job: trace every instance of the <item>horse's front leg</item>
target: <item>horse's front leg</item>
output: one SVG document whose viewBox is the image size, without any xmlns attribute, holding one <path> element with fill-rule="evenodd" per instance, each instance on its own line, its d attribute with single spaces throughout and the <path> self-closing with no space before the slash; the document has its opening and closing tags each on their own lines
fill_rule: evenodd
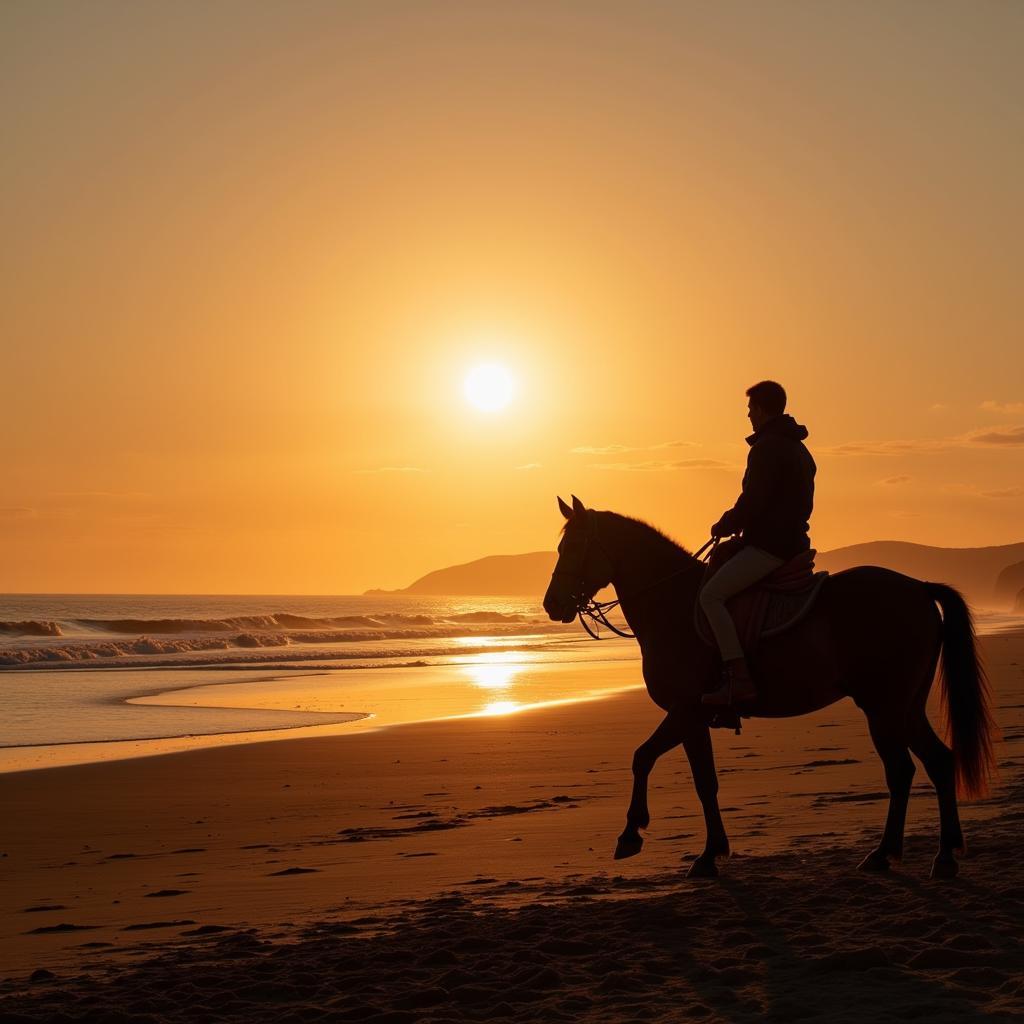
<svg viewBox="0 0 1024 1024">
<path fill-rule="evenodd" d="M 704 851 L 696 858 L 687 873 L 687 877 L 714 877 L 718 875 L 716 860 L 729 855 L 730 847 L 718 803 L 718 782 L 709 727 L 698 719 L 690 719 L 687 723 L 681 738 L 690 765 L 695 788 L 703 810 L 706 828 L 706 842 Z"/>
<path fill-rule="evenodd" d="M 650 737 L 635 751 L 632 764 L 633 782 L 631 801 L 627 811 L 625 828 L 618 838 L 614 858 L 618 860 L 639 854 L 644 841 L 639 831 L 648 827 L 650 820 L 648 804 L 648 778 L 660 756 L 679 745 L 682 740 L 682 722 L 674 712 L 670 712 Z"/>
</svg>

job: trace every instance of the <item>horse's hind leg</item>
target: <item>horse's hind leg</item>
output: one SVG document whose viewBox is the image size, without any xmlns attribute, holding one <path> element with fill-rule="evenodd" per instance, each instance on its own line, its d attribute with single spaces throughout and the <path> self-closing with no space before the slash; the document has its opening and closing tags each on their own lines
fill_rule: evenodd
<svg viewBox="0 0 1024 1024">
<path fill-rule="evenodd" d="M 693 721 L 684 732 L 682 742 L 690 764 L 694 783 L 703 810 L 707 834 L 705 849 L 694 861 L 687 873 L 687 877 L 714 877 L 718 875 L 716 859 L 721 856 L 728 856 L 730 849 L 718 803 L 718 782 L 709 727 L 702 722 Z"/>
<path fill-rule="evenodd" d="M 903 729 L 881 719 L 869 716 L 868 723 L 873 742 L 883 762 L 890 798 L 887 816 L 882 838 L 877 848 L 860 863 L 860 870 L 882 873 L 890 868 L 890 858 L 898 860 L 902 857 L 906 817 L 912 781 L 915 773 L 915 768 L 907 748 L 907 739 L 903 734 Z"/>
<path fill-rule="evenodd" d="M 959 870 L 953 851 L 965 849 L 957 805 L 954 754 L 936 735 L 922 709 L 920 716 L 912 723 L 910 745 L 913 752 L 921 761 L 935 788 L 938 800 L 940 820 L 940 841 L 939 850 L 933 862 L 931 878 L 954 878 Z"/>
</svg>

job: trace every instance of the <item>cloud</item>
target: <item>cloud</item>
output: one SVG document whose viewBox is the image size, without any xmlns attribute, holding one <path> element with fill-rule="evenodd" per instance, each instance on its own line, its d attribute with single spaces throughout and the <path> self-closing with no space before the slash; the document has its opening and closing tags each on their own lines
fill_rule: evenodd
<svg viewBox="0 0 1024 1024">
<path fill-rule="evenodd" d="M 647 472 L 670 471 L 681 469 L 701 468 L 714 469 L 728 468 L 729 464 L 718 460 L 710 459 L 688 459 L 673 461 L 649 461 L 630 463 L 625 462 L 593 464 L 588 468 L 609 471 L 643 471 Z"/>
<path fill-rule="evenodd" d="M 353 472 L 363 474 L 394 473 L 422 473 L 426 471 L 420 467 L 404 466 L 383 466 L 353 470 Z"/>
<path fill-rule="evenodd" d="M 627 452 L 641 450 L 622 445 L 608 445 L 606 446 L 583 446 L 574 448 L 570 450 L 570 454 L 604 455 L 611 454 L 617 454 Z"/>
<path fill-rule="evenodd" d="M 880 455 L 886 456 L 941 453 L 953 450 L 980 446 L 999 447 L 1024 446 L 1024 426 L 1009 426 L 990 429 L 979 429 L 951 438 L 914 439 L 870 442 L 852 442 L 815 449 L 815 453 L 825 456 Z"/>
<path fill-rule="evenodd" d="M 10 506 L 8 507 L 0 507 L 0 518 L 22 518 L 32 516 L 36 514 L 36 510 L 32 508 L 23 506 Z"/>
<path fill-rule="evenodd" d="M 993 499 L 1003 499 L 1014 498 L 1024 496 L 1024 487 L 1016 486 L 1006 488 L 989 490 L 978 492 L 983 497 Z"/>
<path fill-rule="evenodd" d="M 148 500 L 154 498 L 153 494 L 146 492 L 124 491 L 88 490 L 79 490 L 75 491 L 63 491 L 51 492 L 51 496 L 58 498 L 114 500 Z"/>
<path fill-rule="evenodd" d="M 983 431 L 975 431 L 965 436 L 965 440 L 970 444 L 992 446 L 1024 446 L 1024 426 L 1015 426 Z"/>
<path fill-rule="evenodd" d="M 514 467 L 518 470 L 531 470 L 541 468 L 541 463 L 533 462 Z"/>
<path fill-rule="evenodd" d="M 966 483 L 951 483 L 942 488 L 948 493 L 974 498 L 997 499 L 1009 499 L 1024 496 L 1024 486 L 1014 485 L 1002 488 L 996 487 L 991 487 L 984 489 L 975 484 Z"/>
<path fill-rule="evenodd" d="M 983 411 L 1006 415 L 1019 415 L 1024 414 L 1024 402 L 1015 402 L 1003 403 L 992 400 L 988 400 L 981 402 L 979 408 Z"/>
<path fill-rule="evenodd" d="M 898 485 L 906 483 L 910 481 L 911 477 L 906 475 L 898 475 L 877 481 L 878 484 L 887 485 Z"/>
<path fill-rule="evenodd" d="M 940 439 L 924 439 L 922 440 L 901 440 L 874 442 L 853 442 L 815 449 L 815 454 L 830 456 L 869 455 L 899 455 L 919 453 L 933 453 L 946 451 L 955 445 L 951 441 Z"/>
<path fill-rule="evenodd" d="M 600 446 L 582 446 L 571 449 L 569 454 L 606 455 L 620 454 L 632 452 L 653 451 L 681 447 L 695 447 L 697 443 L 688 441 L 674 440 L 657 444 L 645 446 L 631 446 L 619 444 L 615 444 Z"/>
</svg>

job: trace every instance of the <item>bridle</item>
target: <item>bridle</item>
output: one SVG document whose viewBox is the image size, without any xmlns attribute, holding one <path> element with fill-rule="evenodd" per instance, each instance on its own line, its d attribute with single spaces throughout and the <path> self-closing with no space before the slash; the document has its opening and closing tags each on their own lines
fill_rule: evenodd
<svg viewBox="0 0 1024 1024">
<path fill-rule="evenodd" d="M 584 572 L 591 542 L 599 549 L 608 562 L 612 564 L 597 535 L 597 520 L 591 513 L 588 517 L 589 528 L 584 541 L 583 552 L 579 566 L 573 569 L 561 569 L 556 566 L 552 573 L 552 578 L 560 575 L 571 576 L 580 588 L 572 594 L 576 602 L 576 614 L 587 633 L 594 639 L 601 640 L 600 629 L 603 625 L 613 633 L 623 638 L 636 639 L 635 632 L 622 630 L 608 619 L 607 614 L 621 603 L 621 598 L 604 602 L 597 602 L 593 596 L 586 597 L 587 581 Z M 692 566 L 686 565 L 664 576 L 633 591 L 626 596 L 627 600 L 653 589 L 690 570 Z M 704 562 L 709 560 L 720 539 L 712 537 L 693 557 Z"/>
</svg>

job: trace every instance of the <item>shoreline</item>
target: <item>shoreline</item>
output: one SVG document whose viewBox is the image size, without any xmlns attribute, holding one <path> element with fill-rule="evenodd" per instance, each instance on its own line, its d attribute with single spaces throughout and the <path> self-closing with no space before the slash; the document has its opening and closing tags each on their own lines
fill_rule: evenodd
<svg viewBox="0 0 1024 1024">
<path fill-rule="evenodd" d="M 115 713 L 131 707 L 143 714 L 177 709 L 184 717 L 176 733 L 159 736 L 131 735 L 0 746 L 0 774 L 62 766 L 143 758 L 190 750 L 330 736 L 348 736 L 401 724 L 434 722 L 497 713 L 515 713 L 560 702 L 583 702 L 642 685 L 639 657 L 631 651 L 625 658 L 621 647 L 598 651 L 562 653 L 554 658 L 504 648 L 470 655 L 456 654 L 439 663 L 393 665 L 337 672 L 329 667 L 298 666 L 291 672 L 254 673 L 241 666 L 235 680 L 194 672 L 186 681 L 175 669 L 159 682 L 151 676 L 139 680 L 138 688 L 91 699 L 83 710 L 106 707 Z M 264 728 L 240 725 L 208 730 L 205 716 L 215 714 L 244 722 L 246 716 L 295 716 L 295 724 L 282 720 Z M 113 670 L 119 685 L 132 679 L 131 670 Z M 320 723 L 308 719 L 323 715 Z"/>
<path fill-rule="evenodd" d="M 260 665 L 166 666 L 75 667 L 69 671 L 117 674 L 165 672 L 171 677 L 186 671 L 212 675 L 183 685 L 150 686 L 132 694 L 111 696 L 100 701 L 112 707 L 157 707 L 186 711 L 291 712 L 299 705 L 244 703 L 247 683 L 257 690 L 278 682 L 284 691 L 298 679 L 337 675 L 346 683 L 367 675 L 373 679 L 413 672 L 417 685 L 476 666 L 487 671 L 502 665 L 529 672 L 598 672 L 602 666 L 622 675 L 640 666 L 639 650 L 612 640 L 598 655 L 596 648 L 557 652 L 553 659 L 528 648 L 502 646 L 450 655 L 443 660 L 337 666 L 296 663 L 290 670 L 277 663 Z M 332 736 L 350 736 L 363 731 L 378 731 L 399 724 L 426 723 L 473 717 L 496 711 L 435 708 L 418 714 L 397 716 L 372 707 L 376 695 L 367 693 L 366 707 L 306 708 L 305 714 L 333 716 L 333 721 L 277 724 L 258 729 L 248 726 L 225 727 L 208 731 L 183 728 L 163 736 L 135 736 L 57 740 L 46 743 L 14 743 L 0 747 L 0 775 L 99 762 L 140 759 L 193 750 Z M 583 702 L 605 698 L 617 692 L 644 686 L 638 671 L 634 681 L 624 686 L 618 681 L 566 698 L 556 698 L 549 692 L 527 701 L 504 701 L 500 713 L 517 713 L 567 702 Z M 1024 639 L 1024 626 L 1002 625 L 978 636 L 982 643 L 996 639 Z M 163 699 L 195 691 L 210 695 L 230 688 L 230 697 L 209 703 Z M 222 682 L 215 675 L 228 671 L 255 673 L 255 678 Z M 43 672 L 39 667 L 6 670 L 14 674 Z M 50 666 L 48 672 L 59 673 L 69 670 L 62 666 Z M 489 688 L 493 683 L 485 680 L 478 685 Z M 347 692 L 338 691 L 341 698 L 350 699 Z"/>
</svg>

